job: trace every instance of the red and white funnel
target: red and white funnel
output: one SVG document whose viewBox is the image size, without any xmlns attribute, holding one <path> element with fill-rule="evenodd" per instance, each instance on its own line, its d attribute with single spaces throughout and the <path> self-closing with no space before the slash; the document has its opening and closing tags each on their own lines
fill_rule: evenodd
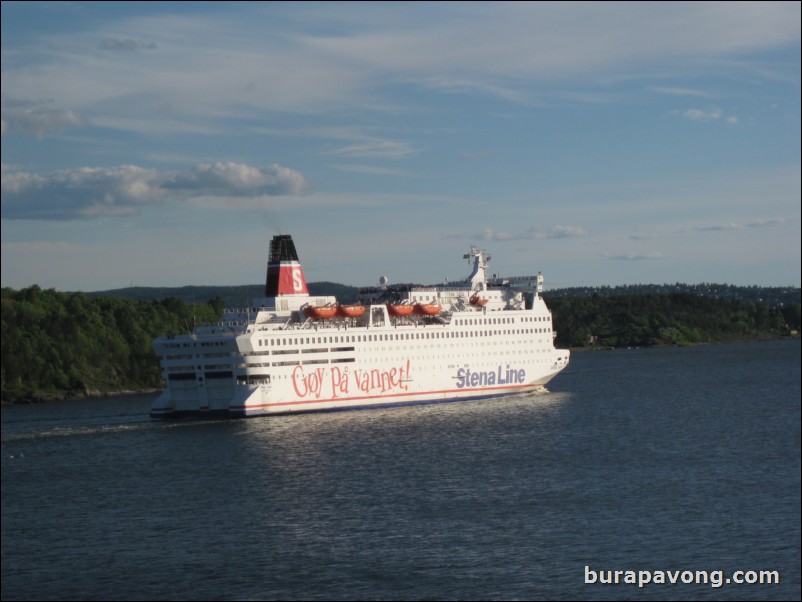
<svg viewBox="0 0 802 602">
<path fill-rule="evenodd" d="M 295 296 L 308 296 L 309 294 L 302 267 L 299 261 L 295 247 L 290 235 L 275 235 L 271 241 L 267 269 L 265 292 L 266 297 Z"/>
</svg>

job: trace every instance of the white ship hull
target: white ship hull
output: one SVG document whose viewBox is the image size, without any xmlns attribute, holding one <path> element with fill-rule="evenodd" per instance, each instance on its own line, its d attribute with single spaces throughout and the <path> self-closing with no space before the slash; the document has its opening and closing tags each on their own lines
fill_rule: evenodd
<svg viewBox="0 0 802 602">
<path fill-rule="evenodd" d="M 527 295 L 527 289 L 489 286 L 484 276 L 484 257 L 477 251 L 480 273 L 461 285 L 407 289 L 406 302 L 436 304 L 436 309 L 405 317 L 393 317 L 393 308 L 384 303 L 367 304 L 363 316 L 319 319 L 308 308 L 331 306 L 336 301 L 329 297 L 312 297 L 297 290 L 306 288 L 299 264 L 292 264 L 284 280 L 293 289 L 281 288 L 275 296 L 259 300 L 260 305 L 240 314 L 230 312 L 218 326 L 197 328 L 192 334 L 156 339 L 154 349 L 161 358 L 166 390 L 152 405 L 152 417 L 207 416 L 241 417 L 442 402 L 495 397 L 543 390 L 546 384 L 569 364 L 569 351 L 554 349 L 551 315 L 537 288 Z M 384 288 L 371 291 L 373 297 L 387 296 Z M 475 300 L 480 293 L 482 306 Z"/>
</svg>

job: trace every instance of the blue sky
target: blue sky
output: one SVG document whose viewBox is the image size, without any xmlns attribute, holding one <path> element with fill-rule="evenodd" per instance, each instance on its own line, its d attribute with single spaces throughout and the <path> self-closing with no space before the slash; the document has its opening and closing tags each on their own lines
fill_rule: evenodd
<svg viewBox="0 0 802 602">
<path fill-rule="evenodd" d="M 468 267 L 461 258 L 472 243 L 492 253 L 492 271 L 511 276 L 544 272 L 547 287 L 667 282 L 800 285 L 800 3 L 380 3 L 2 2 L 2 286 L 94 291 L 129 286 L 233 285 L 262 282 L 270 237 L 277 233 L 292 233 L 308 279 L 371 286 L 384 274 L 393 282 L 434 282 L 466 276 Z"/>
</svg>

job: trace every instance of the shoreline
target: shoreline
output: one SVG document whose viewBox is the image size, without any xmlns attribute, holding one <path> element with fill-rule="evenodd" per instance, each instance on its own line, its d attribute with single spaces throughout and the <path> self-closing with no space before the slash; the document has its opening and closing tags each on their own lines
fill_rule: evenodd
<svg viewBox="0 0 802 602">
<path fill-rule="evenodd" d="M 570 352 L 601 351 L 623 350 L 634 349 L 654 349 L 675 348 L 694 347 L 712 345 L 721 345 L 745 343 L 757 343 L 786 340 L 800 340 L 800 335 L 782 335 L 780 336 L 770 336 L 718 341 L 702 342 L 691 342 L 679 344 L 663 344 L 621 347 L 602 345 L 592 345 L 569 348 Z"/>
<path fill-rule="evenodd" d="M 34 405 L 52 403 L 67 402 L 75 400 L 109 397 L 113 398 L 155 394 L 161 393 L 162 389 L 158 388 L 149 387 L 140 389 L 131 389 L 107 390 L 89 389 L 85 391 L 52 391 L 37 393 L 31 393 L 15 398 L 3 398 L 0 405 Z"/>
<path fill-rule="evenodd" d="M 6 398 L 5 393 L 0 405 L 28 405 L 65 402 L 73 400 L 107 397 L 124 397 L 157 394 L 161 392 L 162 388 L 147 387 L 139 389 L 132 389 L 128 388 L 113 390 L 87 389 L 83 391 L 52 391 L 36 393 L 29 393 L 19 397 Z M 759 337 L 726 341 L 705 342 L 681 344 L 666 344 L 646 346 L 620 347 L 598 345 L 568 348 L 573 353 L 580 353 L 598 351 L 629 350 L 634 349 L 656 349 L 705 346 L 706 345 L 720 345 L 746 343 L 756 343 L 785 340 L 800 340 L 799 335 L 786 335 L 775 337 Z"/>
</svg>

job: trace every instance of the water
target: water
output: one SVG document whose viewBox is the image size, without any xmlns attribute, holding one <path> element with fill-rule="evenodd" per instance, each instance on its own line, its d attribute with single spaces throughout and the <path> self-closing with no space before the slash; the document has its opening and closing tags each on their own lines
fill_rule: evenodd
<svg viewBox="0 0 802 602">
<path fill-rule="evenodd" d="M 2 408 L 2 599 L 228 599 L 324 600 L 329 599 L 776 599 L 800 599 L 800 341 L 776 342 L 670 349 L 574 353 L 571 367 L 552 383 L 550 395 L 379 410 L 228 421 L 160 423 L 147 419 L 150 396 Z M 651 584 L 646 586 L 585 584 L 586 566 L 592 571 L 622 570 L 723 571 L 778 570 L 780 585 Z"/>
</svg>

